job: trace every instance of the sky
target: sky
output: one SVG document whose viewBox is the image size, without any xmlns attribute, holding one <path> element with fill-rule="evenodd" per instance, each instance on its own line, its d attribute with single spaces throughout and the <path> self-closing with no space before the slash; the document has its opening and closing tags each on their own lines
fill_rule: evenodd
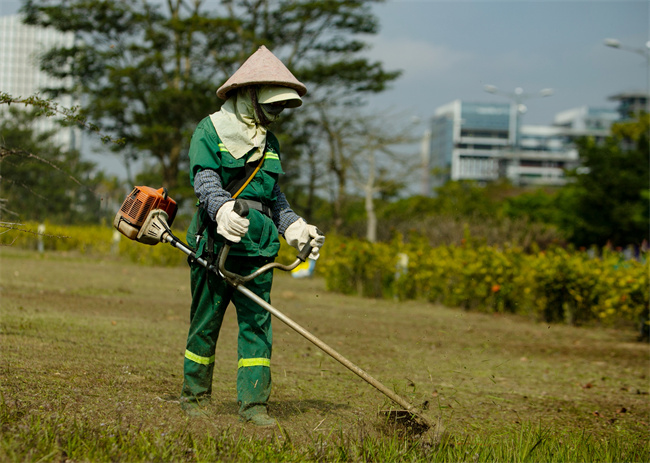
<svg viewBox="0 0 650 463">
<path fill-rule="evenodd" d="M 472 102 L 509 102 L 508 96 L 485 93 L 484 85 L 494 85 L 503 93 L 512 93 L 518 86 L 531 97 L 525 102 L 528 110 L 523 119 L 524 124 L 551 125 L 554 115 L 565 110 L 583 106 L 615 108 L 617 103 L 608 100 L 609 96 L 623 92 L 648 91 L 650 59 L 628 50 L 605 47 L 605 38 L 616 38 L 626 47 L 644 50 L 650 37 L 650 0 L 498 0 L 388 0 L 372 7 L 380 23 L 379 34 L 365 38 L 373 46 L 367 53 L 373 59 L 382 61 L 387 70 L 402 70 L 403 74 L 387 91 L 373 97 L 370 103 L 373 108 L 416 117 L 423 122 L 433 115 L 436 108 L 457 99 Z M 0 15 L 15 14 L 21 3 L 16 0 L 0 0 Z M 539 91 L 548 88 L 555 90 L 551 97 L 539 97 Z"/>
<path fill-rule="evenodd" d="M 622 45 L 645 50 L 650 36 L 649 1 L 609 0 L 559 1 L 393 0 L 374 8 L 381 24 L 381 31 L 373 40 L 372 57 L 383 61 L 388 69 L 403 69 L 403 75 L 388 92 L 375 98 L 373 103 L 386 108 L 400 108 L 424 119 L 430 117 L 438 107 L 456 99 L 475 102 L 509 102 L 508 96 L 490 94 L 484 91 L 484 85 L 495 85 L 502 93 L 512 93 L 518 86 L 531 96 L 526 103 L 528 110 L 524 117 L 524 124 L 551 124 L 556 113 L 581 106 L 615 107 L 616 103 L 608 100 L 608 96 L 627 91 L 648 91 L 648 61 L 641 54 L 604 46 L 604 38 L 617 38 Z M 553 96 L 541 98 L 538 91 L 547 88 L 555 90 Z"/>
</svg>

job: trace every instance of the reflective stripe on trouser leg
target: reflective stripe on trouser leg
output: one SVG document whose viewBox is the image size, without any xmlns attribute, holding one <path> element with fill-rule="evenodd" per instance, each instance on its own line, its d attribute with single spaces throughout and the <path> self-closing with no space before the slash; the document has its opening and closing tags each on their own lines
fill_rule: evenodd
<svg viewBox="0 0 650 463">
<path fill-rule="evenodd" d="M 270 362 L 272 350 L 272 337 L 271 314 L 250 299 L 239 292 L 234 292 L 232 299 L 236 308 L 239 327 L 238 344 L 238 362 L 237 383 L 238 401 L 240 405 L 240 414 L 246 418 L 266 410 L 271 391 L 271 377 Z M 267 272 L 246 285 L 253 292 L 264 300 L 270 303 L 270 294 L 272 283 L 272 272 Z"/>
<path fill-rule="evenodd" d="M 197 363 L 204 365 L 209 365 L 215 362 L 215 356 L 213 355 L 210 357 L 203 357 L 193 353 L 191 351 L 187 350 L 185 352 L 185 358 Z"/>
<path fill-rule="evenodd" d="M 191 268 L 191 283 L 192 299 L 189 330 L 184 361 L 184 382 L 181 397 L 189 399 L 199 399 L 210 396 L 212 389 L 212 381 L 215 362 L 215 349 L 224 314 L 229 302 L 231 291 L 221 279 L 201 266 L 192 263 Z"/>
<path fill-rule="evenodd" d="M 263 366 L 270 367 L 270 360 L 266 358 L 254 358 L 250 359 L 240 359 L 238 363 L 238 368 L 247 367 L 259 366 Z"/>
</svg>

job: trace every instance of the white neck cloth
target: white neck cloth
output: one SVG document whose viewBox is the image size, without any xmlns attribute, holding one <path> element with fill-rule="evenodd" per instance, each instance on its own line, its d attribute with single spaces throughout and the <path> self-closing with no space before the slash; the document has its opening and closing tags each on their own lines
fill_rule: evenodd
<svg viewBox="0 0 650 463">
<path fill-rule="evenodd" d="M 262 157 L 266 141 L 267 128 L 261 125 L 257 119 L 248 89 L 245 87 L 240 89 L 222 105 L 220 110 L 210 115 L 211 121 L 219 137 L 226 148 L 235 159 L 239 159 L 255 148 L 255 151 L 247 162 L 258 160 Z"/>
</svg>

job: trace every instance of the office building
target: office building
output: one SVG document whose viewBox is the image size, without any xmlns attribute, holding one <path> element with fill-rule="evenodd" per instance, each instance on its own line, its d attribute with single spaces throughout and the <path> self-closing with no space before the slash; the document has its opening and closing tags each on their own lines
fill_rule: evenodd
<svg viewBox="0 0 650 463">
<path fill-rule="evenodd" d="M 40 56 L 49 49 L 56 46 L 71 46 L 75 39 L 73 33 L 63 33 L 51 28 L 36 27 L 23 24 L 20 15 L 0 16 L 0 92 L 8 94 L 15 98 L 36 95 L 47 100 L 47 96 L 42 92 L 45 88 L 59 86 L 62 81 L 51 77 L 40 70 L 39 66 Z M 63 128 L 52 118 L 43 117 L 35 122 L 34 127 L 35 131 L 55 131 L 53 142 L 65 149 L 79 149 L 79 130 L 74 128 Z M 70 96 L 55 100 L 59 105 L 69 109 L 76 104 Z M 0 117 L 6 117 L 8 110 L 7 105 L 0 105 Z"/>
<path fill-rule="evenodd" d="M 586 135 L 603 137 L 607 135 L 612 122 L 618 120 L 618 113 L 614 110 L 584 107 L 562 112 L 556 116 L 552 126 L 526 125 L 519 126 L 520 117 L 515 113 L 516 105 L 508 103 L 473 103 L 456 100 L 437 109 L 431 122 L 430 166 L 433 177 L 431 183 L 433 187 L 439 186 L 448 180 L 473 180 L 483 183 L 506 178 L 516 185 L 561 185 L 566 183 L 565 170 L 579 166 L 578 153 L 572 142 L 576 137 Z"/>
<path fill-rule="evenodd" d="M 619 103 L 618 111 L 621 119 L 628 119 L 634 115 L 643 111 L 650 112 L 650 108 L 648 100 L 648 93 L 644 92 L 626 92 L 610 96 L 608 99 L 611 101 L 618 101 Z"/>
</svg>

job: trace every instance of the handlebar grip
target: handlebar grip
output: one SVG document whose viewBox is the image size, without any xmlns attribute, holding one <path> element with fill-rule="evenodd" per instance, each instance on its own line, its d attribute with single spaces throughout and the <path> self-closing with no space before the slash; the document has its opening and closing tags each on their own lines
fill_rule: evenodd
<svg viewBox="0 0 650 463">
<path fill-rule="evenodd" d="M 249 207 L 246 201 L 240 199 L 236 199 L 233 207 L 233 211 L 242 217 L 246 217 L 249 213 Z"/>
<path fill-rule="evenodd" d="M 311 253 L 312 249 L 310 242 L 307 242 L 304 247 L 300 251 L 297 257 L 299 259 L 304 263 Z"/>
<path fill-rule="evenodd" d="M 235 203 L 233 206 L 233 211 L 242 217 L 246 217 L 249 213 L 249 207 L 246 201 L 239 199 L 235 199 Z M 225 240 L 227 245 L 232 246 L 237 244 L 229 240 Z"/>
<path fill-rule="evenodd" d="M 299 253 L 297 257 L 299 259 L 304 263 L 309 256 L 310 255 L 313 248 L 311 245 L 311 240 L 305 244 L 305 245 Z M 323 235 L 325 235 L 318 229 L 316 229 L 318 234 L 322 236 Z"/>
</svg>

